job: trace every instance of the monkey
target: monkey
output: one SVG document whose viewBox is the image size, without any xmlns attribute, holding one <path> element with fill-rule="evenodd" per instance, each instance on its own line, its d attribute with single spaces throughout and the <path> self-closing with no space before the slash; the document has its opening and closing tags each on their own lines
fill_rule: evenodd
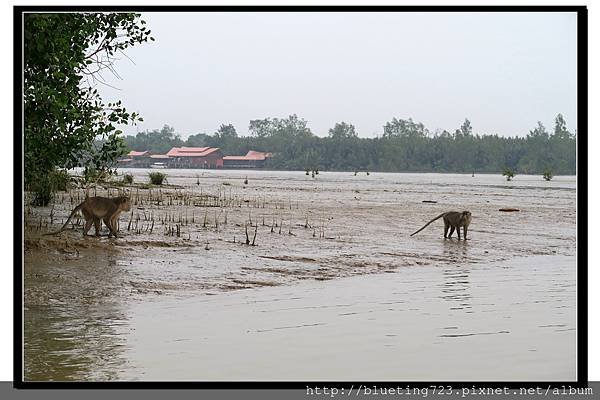
<svg viewBox="0 0 600 400">
<path fill-rule="evenodd" d="M 467 235 L 468 227 L 471 221 L 471 213 L 468 211 L 459 212 L 453 211 L 449 211 L 441 214 L 431 220 L 420 229 L 410 235 L 412 236 L 426 228 L 430 224 L 436 220 L 443 217 L 444 223 L 444 238 L 450 238 L 456 229 L 458 236 L 459 241 L 461 237 L 460 228 L 463 227 L 464 229 L 464 240 L 467 240 Z M 450 233 L 448 236 L 448 231 L 450 228 Z"/>
<path fill-rule="evenodd" d="M 121 212 L 131 210 L 131 204 L 129 198 L 125 196 L 112 198 L 98 197 L 88 197 L 72 211 L 64 225 L 56 232 L 47 233 L 46 235 L 53 235 L 62 232 L 66 227 L 76 212 L 80 209 L 86 221 L 83 231 L 85 237 L 93 224 L 95 228 L 95 236 L 101 236 L 99 235 L 102 220 L 109 229 L 109 237 L 113 236 L 117 238 L 116 226 L 117 220 Z"/>
</svg>

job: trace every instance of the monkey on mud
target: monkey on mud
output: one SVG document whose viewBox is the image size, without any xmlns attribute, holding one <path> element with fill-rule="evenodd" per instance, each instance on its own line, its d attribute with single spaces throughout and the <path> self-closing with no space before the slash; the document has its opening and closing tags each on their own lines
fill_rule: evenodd
<svg viewBox="0 0 600 400">
<path fill-rule="evenodd" d="M 97 197 L 88 197 L 72 211 L 64 225 L 56 232 L 47 233 L 46 235 L 50 235 L 57 234 L 63 231 L 77 211 L 81 210 L 86 222 L 83 231 L 83 235 L 86 236 L 93 223 L 95 230 L 95 236 L 100 236 L 101 221 L 103 221 L 110 231 L 108 237 L 117 237 L 116 225 L 120 212 L 131 210 L 131 203 L 129 197 L 123 196 L 113 198 Z"/>
<path fill-rule="evenodd" d="M 444 224 L 444 238 L 450 238 L 456 229 L 458 236 L 459 241 L 461 237 L 460 228 L 463 227 L 464 229 L 464 240 L 467 240 L 467 235 L 468 227 L 471 221 L 471 213 L 468 211 L 459 212 L 453 211 L 449 211 L 441 214 L 431 220 L 420 229 L 409 236 L 412 236 L 426 228 L 430 224 L 439 218 L 443 218 Z M 447 233 L 450 228 L 450 234 Z"/>
</svg>

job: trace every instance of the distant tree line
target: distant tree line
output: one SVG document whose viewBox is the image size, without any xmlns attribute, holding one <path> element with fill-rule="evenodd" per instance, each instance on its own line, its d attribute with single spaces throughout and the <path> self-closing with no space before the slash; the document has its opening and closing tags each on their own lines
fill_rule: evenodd
<svg viewBox="0 0 600 400">
<path fill-rule="evenodd" d="M 361 170 L 395 172 L 416 172 L 497 173 L 509 168 L 518 173 L 541 174 L 549 170 L 554 174 L 576 174 L 576 134 L 568 131 L 564 117 L 559 113 L 555 119 L 554 130 L 550 133 L 540 121 L 525 137 L 508 137 L 473 134 L 471 123 L 467 118 L 460 128 L 451 133 L 445 130 L 432 133 L 421 123 L 395 118 L 385 124 L 381 135 L 374 138 L 360 138 L 352 124 L 340 122 L 330 129 L 327 137 L 319 137 L 313 134 L 305 120 L 292 115 L 287 118 L 269 118 L 249 121 L 249 136 L 239 136 L 233 125 L 223 125 L 212 135 L 199 133 L 182 140 L 172 127 L 166 125 L 160 130 L 147 131 L 123 138 L 131 150 L 148 150 L 158 153 L 166 153 L 171 147 L 180 146 L 200 147 L 205 146 L 220 147 L 225 155 L 245 154 L 249 150 L 273 152 L 273 157 L 267 166 L 274 169 L 295 170 L 313 169 L 351 171 Z"/>
</svg>

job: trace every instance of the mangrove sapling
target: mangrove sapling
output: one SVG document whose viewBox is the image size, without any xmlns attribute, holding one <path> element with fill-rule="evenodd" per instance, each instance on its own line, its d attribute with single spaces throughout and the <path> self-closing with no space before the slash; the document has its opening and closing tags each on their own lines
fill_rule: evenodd
<svg viewBox="0 0 600 400">
<path fill-rule="evenodd" d="M 319 238 L 323 238 L 324 236 L 324 217 L 322 213 L 320 216 L 319 237 Z"/>
<path fill-rule="evenodd" d="M 252 242 L 252 244 L 250 245 L 255 246 L 255 241 L 257 234 L 258 225 L 256 225 L 255 228 L 255 230 Z"/>
<path fill-rule="evenodd" d="M 507 181 L 511 181 L 514 178 L 515 174 L 514 170 L 511 170 L 513 169 L 506 167 L 508 168 L 504 168 L 502 175 L 505 176 Z"/>
</svg>

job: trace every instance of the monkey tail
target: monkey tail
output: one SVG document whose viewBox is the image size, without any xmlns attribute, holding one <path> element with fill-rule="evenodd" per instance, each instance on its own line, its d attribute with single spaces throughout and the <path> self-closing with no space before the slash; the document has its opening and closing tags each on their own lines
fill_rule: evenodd
<svg viewBox="0 0 600 400">
<path fill-rule="evenodd" d="M 444 216 L 447 213 L 443 213 L 439 215 L 431 220 L 421 228 L 415 232 L 410 235 L 411 236 L 412 236 L 418 233 L 424 229 L 433 222 L 438 219 Z"/>
<path fill-rule="evenodd" d="M 76 212 L 82 208 L 86 201 L 84 201 L 77 206 L 76 206 L 74 210 L 72 211 L 67 220 L 64 224 L 58 231 L 45 233 L 43 236 L 50 235 L 55 235 L 63 231 L 66 227 Z"/>
</svg>

